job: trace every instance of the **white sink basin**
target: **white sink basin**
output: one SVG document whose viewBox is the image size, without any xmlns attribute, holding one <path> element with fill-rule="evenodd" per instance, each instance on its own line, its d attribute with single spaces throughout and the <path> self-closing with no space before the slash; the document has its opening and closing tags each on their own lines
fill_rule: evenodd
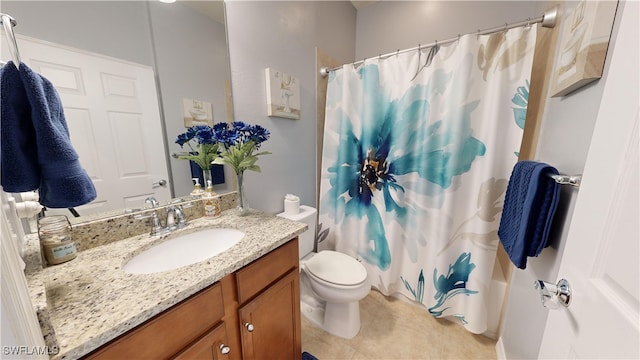
<svg viewBox="0 0 640 360">
<path fill-rule="evenodd" d="M 170 270 L 202 261 L 212 257 L 228 249 L 242 239 L 245 234 L 241 231 L 234 229 L 215 228 L 187 234 L 168 240 L 152 247 L 136 256 L 130 260 L 124 265 L 123 270 L 128 273 L 135 274 L 147 274 L 161 272 Z"/>
</svg>

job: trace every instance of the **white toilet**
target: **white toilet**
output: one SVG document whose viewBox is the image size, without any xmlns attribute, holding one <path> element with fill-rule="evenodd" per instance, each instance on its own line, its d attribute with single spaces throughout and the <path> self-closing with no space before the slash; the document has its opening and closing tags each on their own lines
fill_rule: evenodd
<svg viewBox="0 0 640 360">
<path fill-rule="evenodd" d="M 281 213 L 277 215 L 292 220 L 307 223 L 309 230 L 299 235 L 300 283 L 301 312 L 306 318 L 319 327 L 332 334 L 347 339 L 353 338 L 360 331 L 360 320 L 359 301 L 368 295 L 371 287 L 365 267 L 352 257 L 335 251 L 322 251 L 318 253 L 314 253 L 316 225 L 316 208 L 302 205 L 298 214 Z"/>
</svg>

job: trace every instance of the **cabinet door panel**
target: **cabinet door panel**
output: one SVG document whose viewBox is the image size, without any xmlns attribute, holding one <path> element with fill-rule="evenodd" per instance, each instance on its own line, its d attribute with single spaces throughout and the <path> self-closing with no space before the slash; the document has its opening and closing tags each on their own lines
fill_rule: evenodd
<svg viewBox="0 0 640 360">
<path fill-rule="evenodd" d="M 239 349 L 230 349 L 228 346 L 228 339 L 224 322 L 206 334 L 192 345 L 183 351 L 175 357 L 175 360 L 200 359 L 213 359 L 215 360 L 226 359 L 232 350 L 239 351 Z"/>
<path fill-rule="evenodd" d="M 296 268 L 239 310 L 243 355 L 245 359 L 299 359 L 301 355 L 300 320 L 299 287 L 299 273 Z M 253 325 L 253 331 L 248 330 L 248 324 Z"/>
<path fill-rule="evenodd" d="M 237 272 L 238 301 L 241 304 L 248 300 L 257 294 L 270 284 L 292 269 L 297 267 L 299 263 L 298 246 L 298 240 L 295 238 L 264 256 L 253 262 Z"/>
<path fill-rule="evenodd" d="M 88 356 L 91 359 L 126 359 L 135 358 L 158 359 L 165 358 L 179 351 L 203 334 L 213 325 L 219 322 L 224 315 L 224 308 L 220 283 L 216 284 L 204 290 L 127 333 Z"/>
</svg>

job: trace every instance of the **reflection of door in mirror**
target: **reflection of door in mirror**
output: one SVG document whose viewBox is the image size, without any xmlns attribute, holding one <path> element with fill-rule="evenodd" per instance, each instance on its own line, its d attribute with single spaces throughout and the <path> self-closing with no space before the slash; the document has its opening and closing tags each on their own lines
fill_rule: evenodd
<svg viewBox="0 0 640 360">
<path fill-rule="evenodd" d="M 81 163 L 95 184 L 98 196 L 96 200 L 77 209 L 80 214 L 87 215 L 118 209 L 139 207 L 147 197 L 154 196 L 158 201 L 163 202 L 170 199 L 171 195 L 166 179 L 170 180 L 165 159 L 165 151 L 161 125 L 158 119 L 160 115 L 157 97 L 140 95 L 157 91 L 153 72 L 150 67 L 25 37 L 19 37 L 21 57 L 24 63 L 51 81 L 56 88 L 63 104 L 73 146 L 79 154 Z M 166 181 L 164 186 L 157 184 L 162 178 Z M 46 214 L 56 213 L 51 208 Z"/>
</svg>

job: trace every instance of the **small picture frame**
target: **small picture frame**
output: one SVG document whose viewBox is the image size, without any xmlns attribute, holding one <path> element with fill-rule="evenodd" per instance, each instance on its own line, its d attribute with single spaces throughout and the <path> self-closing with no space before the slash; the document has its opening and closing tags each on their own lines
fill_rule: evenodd
<svg viewBox="0 0 640 360">
<path fill-rule="evenodd" d="M 564 96 L 601 77 L 603 70 L 618 2 L 607 0 L 596 1 L 592 0 L 566 1 L 564 13 L 560 23 L 561 29 L 558 50 L 558 54 L 555 67 L 552 93 L 554 98 Z"/>
<path fill-rule="evenodd" d="M 267 104 L 267 116 L 280 117 L 297 120 L 300 119 L 300 94 L 299 79 L 287 73 L 269 68 L 265 68 L 266 82 Z"/>
<path fill-rule="evenodd" d="M 201 100 L 197 100 L 185 98 L 183 100 L 183 110 L 184 126 L 188 128 L 197 125 L 204 125 L 213 126 L 213 117 L 212 104 Z"/>
</svg>

